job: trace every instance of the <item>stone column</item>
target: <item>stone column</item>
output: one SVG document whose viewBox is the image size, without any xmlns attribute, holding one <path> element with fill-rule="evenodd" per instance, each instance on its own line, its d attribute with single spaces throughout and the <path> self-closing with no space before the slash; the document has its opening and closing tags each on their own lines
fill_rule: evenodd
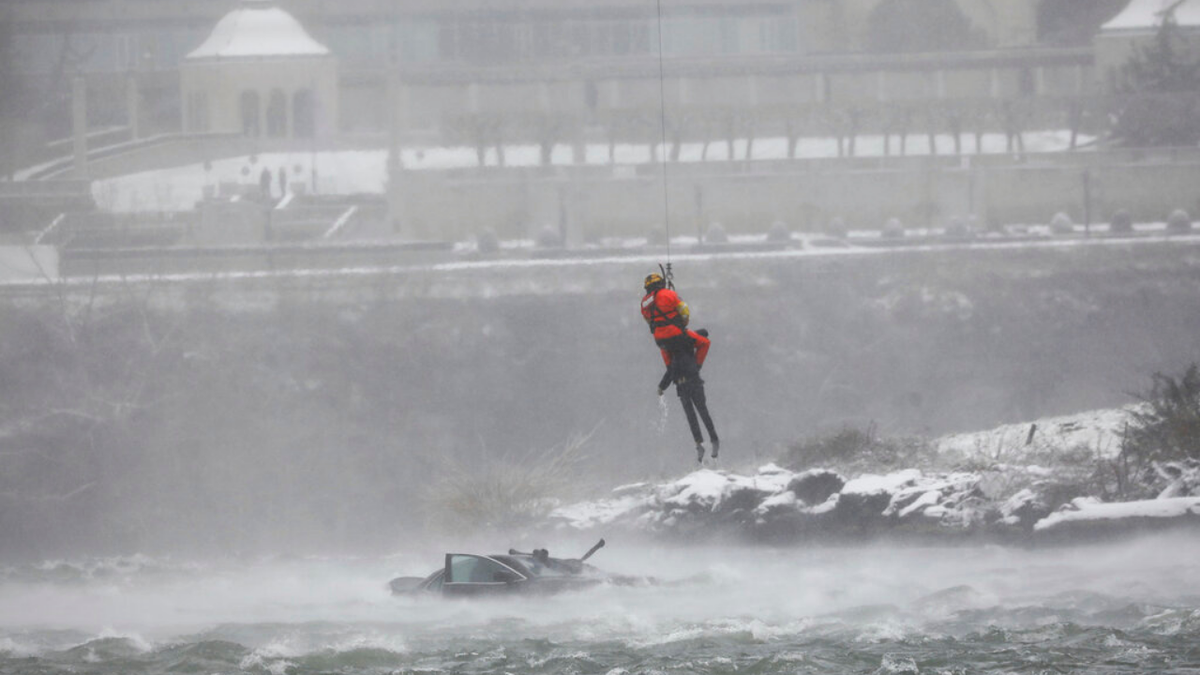
<svg viewBox="0 0 1200 675">
<path fill-rule="evenodd" d="M 385 187 L 387 198 L 388 220 L 391 235 L 406 235 L 411 237 L 411 232 L 405 232 L 404 202 L 402 190 L 403 186 L 402 137 L 407 121 L 407 86 L 402 82 L 398 73 L 392 70 L 387 76 L 388 155 L 387 160 L 388 179 Z"/>
<path fill-rule="evenodd" d="M 76 75 L 72 81 L 72 120 L 74 168 L 75 178 L 86 178 L 87 150 L 87 100 L 86 81 L 82 75 Z"/>
<path fill-rule="evenodd" d="M 468 84 L 466 88 L 467 108 L 471 114 L 479 114 L 480 107 L 479 84 L 474 82 Z"/>
<path fill-rule="evenodd" d="M 270 103 L 270 90 L 264 92 L 259 90 L 259 104 L 257 112 L 258 116 L 258 138 L 263 139 L 268 137 L 267 113 Z"/>
<path fill-rule="evenodd" d="M 284 121 L 284 138 L 291 139 L 295 139 L 294 120 L 294 112 L 295 90 L 289 91 L 284 89 L 284 102 L 283 109 Z M 309 88 L 315 98 L 316 95 L 315 86 Z"/>
</svg>

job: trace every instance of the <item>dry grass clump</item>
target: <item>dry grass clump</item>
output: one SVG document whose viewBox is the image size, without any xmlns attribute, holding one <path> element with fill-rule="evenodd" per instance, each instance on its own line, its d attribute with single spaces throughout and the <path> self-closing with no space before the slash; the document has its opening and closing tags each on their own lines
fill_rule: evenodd
<svg viewBox="0 0 1200 675">
<path fill-rule="evenodd" d="M 780 460 L 781 465 L 792 470 L 823 468 L 835 470 L 850 476 L 873 472 L 890 471 L 908 468 L 939 469 L 939 458 L 932 444 L 923 439 L 914 437 L 880 437 L 872 426 L 865 429 L 847 426 L 832 433 L 805 439 L 791 445 Z"/>
<path fill-rule="evenodd" d="M 583 449 L 595 431 L 570 438 L 564 444 L 518 458 L 506 454 L 472 462 L 452 458 L 444 461 L 437 471 L 439 478 L 430 483 L 424 491 L 421 502 L 429 525 L 443 531 L 469 533 L 482 530 L 519 528 L 531 525 L 548 514 L 560 500 L 575 491 L 585 458 Z"/>
</svg>

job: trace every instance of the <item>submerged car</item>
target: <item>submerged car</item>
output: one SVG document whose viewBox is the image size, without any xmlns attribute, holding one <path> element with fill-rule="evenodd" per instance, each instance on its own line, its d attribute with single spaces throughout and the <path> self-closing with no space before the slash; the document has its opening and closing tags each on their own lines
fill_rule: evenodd
<svg viewBox="0 0 1200 675">
<path fill-rule="evenodd" d="M 644 581 L 633 577 L 608 574 L 584 562 L 596 551 L 606 544 L 603 538 L 579 559 L 552 558 L 545 548 L 526 553 L 510 549 L 507 554 L 476 554 L 446 553 L 443 567 L 424 577 L 399 577 L 388 583 L 394 596 L 430 593 L 454 597 L 534 593 L 545 594 L 586 588 L 604 583 L 629 585 Z"/>
</svg>

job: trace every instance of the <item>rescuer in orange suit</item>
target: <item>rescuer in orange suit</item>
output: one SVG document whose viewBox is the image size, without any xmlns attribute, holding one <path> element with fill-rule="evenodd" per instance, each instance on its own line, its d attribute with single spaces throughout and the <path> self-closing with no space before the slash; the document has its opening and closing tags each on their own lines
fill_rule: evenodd
<svg viewBox="0 0 1200 675">
<path fill-rule="evenodd" d="M 658 274 L 649 274 L 644 281 L 644 288 L 646 293 L 641 302 L 641 312 L 651 331 L 657 345 L 665 352 L 682 351 L 691 346 L 685 331 L 691 314 L 686 303 L 682 301 L 674 290 L 667 288 L 664 278 Z"/>
<path fill-rule="evenodd" d="M 667 288 L 662 275 L 651 274 L 643 281 L 646 294 L 641 303 L 642 313 L 660 349 L 667 370 L 657 387 L 660 397 L 671 384 L 675 384 L 696 445 L 698 461 L 702 461 L 705 451 L 698 416 L 707 429 L 712 446 L 712 458 L 718 457 L 720 442 L 706 404 L 706 397 L 699 371 L 705 360 L 711 343 L 706 330 L 694 331 L 686 330 L 690 316 L 689 309 L 674 290 Z"/>
</svg>

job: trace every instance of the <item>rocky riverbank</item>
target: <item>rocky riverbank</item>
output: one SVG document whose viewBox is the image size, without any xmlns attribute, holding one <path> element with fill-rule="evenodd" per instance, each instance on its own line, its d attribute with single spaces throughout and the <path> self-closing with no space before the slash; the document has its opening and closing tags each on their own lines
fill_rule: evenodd
<svg viewBox="0 0 1200 675">
<path fill-rule="evenodd" d="M 1116 460 L 1115 432 L 1124 410 L 1099 411 L 941 438 L 930 445 L 936 460 L 923 462 L 924 468 L 899 468 L 884 472 L 850 472 L 824 468 L 791 470 L 770 462 L 754 471 L 740 472 L 703 468 L 672 481 L 623 485 L 603 498 L 557 507 L 548 518 L 555 528 L 597 532 L 626 531 L 673 538 L 728 536 L 762 541 L 849 540 L 897 535 L 953 539 L 1044 540 L 1088 538 L 1200 523 L 1200 462 L 1164 462 L 1156 465 L 1146 487 L 1157 491 L 1156 499 L 1130 499 L 1103 493 L 1103 481 L 1095 475 Z M 1102 494 L 1087 494 L 1089 487 Z"/>
</svg>

